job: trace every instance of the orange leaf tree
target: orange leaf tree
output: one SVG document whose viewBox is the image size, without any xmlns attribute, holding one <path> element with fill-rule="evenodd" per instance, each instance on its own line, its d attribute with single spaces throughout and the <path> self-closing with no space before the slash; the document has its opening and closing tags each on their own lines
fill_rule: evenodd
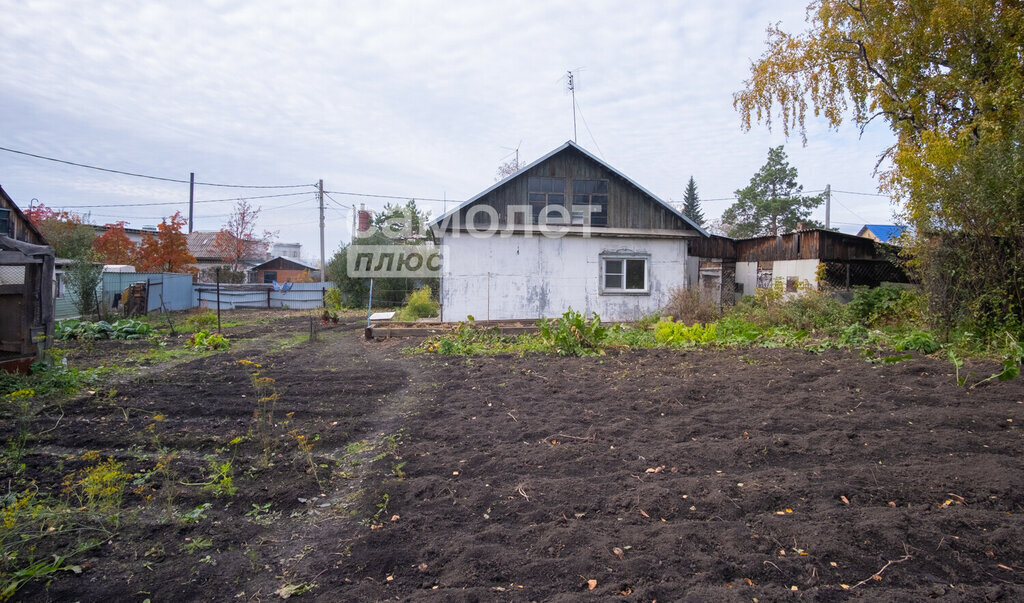
<svg viewBox="0 0 1024 603">
<path fill-rule="evenodd" d="M 156 235 L 144 233 L 139 250 L 139 258 L 136 265 L 139 270 L 146 272 L 182 272 L 196 274 L 197 270 L 193 265 L 197 260 L 188 252 L 187 237 L 181 230 L 187 220 L 177 211 L 169 220 L 165 218 L 158 226 Z"/>
<path fill-rule="evenodd" d="M 95 234 L 93 227 L 86 224 L 86 218 L 79 214 L 66 211 L 57 211 L 42 204 L 38 204 L 25 212 L 26 216 L 41 232 L 49 245 L 53 246 L 58 257 L 71 259 L 80 258 L 89 258 L 91 254 L 91 244 Z"/>
<path fill-rule="evenodd" d="M 261 259 L 266 256 L 270 241 L 275 235 L 267 230 L 261 234 L 257 234 L 256 225 L 261 209 L 250 204 L 244 199 L 238 201 L 233 212 L 229 218 L 227 225 L 218 232 L 215 239 L 213 249 L 224 261 L 230 263 L 233 271 L 239 270 L 241 262 L 247 259 Z"/>
<path fill-rule="evenodd" d="M 139 254 L 139 246 L 129 239 L 125 231 L 125 221 L 120 221 L 115 223 L 105 225 L 106 232 L 94 239 L 92 245 L 100 261 L 106 264 L 135 265 Z"/>
</svg>

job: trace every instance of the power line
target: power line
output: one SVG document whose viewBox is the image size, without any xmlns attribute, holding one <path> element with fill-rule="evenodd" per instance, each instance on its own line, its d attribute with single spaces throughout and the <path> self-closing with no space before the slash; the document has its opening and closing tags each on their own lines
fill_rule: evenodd
<svg viewBox="0 0 1024 603">
<path fill-rule="evenodd" d="M 573 96 L 573 101 L 576 107 L 579 111 L 580 116 L 590 137 L 598 151 L 598 152 L 602 159 L 605 159 L 602 152 L 600 147 L 593 135 L 586 120 L 584 115 L 582 114 L 582 110 L 576 102 Z"/>
<path fill-rule="evenodd" d="M 325 191 L 325 194 L 333 194 L 362 197 L 407 200 L 444 203 L 445 201 L 459 203 L 461 202 L 450 199 L 442 199 L 411 196 L 401 196 L 363 193 L 339 191 Z"/>
<path fill-rule="evenodd" d="M 0 146 L 0 151 L 3 151 L 58 163 L 110 173 L 159 181 L 186 184 L 190 184 L 189 180 L 176 179 L 142 174 L 69 161 L 8 148 Z M 205 186 L 231 188 L 260 189 L 277 189 L 309 187 L 314 185 L 309 184 L 293 185 L 245 185 L 203 182 L 196 182 L 193 184 Z"/>
<path fill-rule="evenodd" d="M 179 205 L 185 203 L 181 201 L 173 202 L 154 202 L 115 204 L 85 205 L 63 205 L 60 207 L 79 208 L 83 208 L 87 209 L 94 208 L 131 207 L 158 206 L 169 205 Z M 291 193 L 285 193 L 269 195 L 225 198 L 221 199 L 198 200 L 194 203 L 214 203 L 273 198 L 287 197 L 291 196 L 306 195 L 310 193 L 307 191 Z"/>
<path fill-rule="evenodd" d="M 832 192 L 836 192 L 846 194 L 865 196 L 881 197 L 885 198 L 889 198 L 891 196 L 882 194 L 846 191 L 832 189 Z"/>
</svg>

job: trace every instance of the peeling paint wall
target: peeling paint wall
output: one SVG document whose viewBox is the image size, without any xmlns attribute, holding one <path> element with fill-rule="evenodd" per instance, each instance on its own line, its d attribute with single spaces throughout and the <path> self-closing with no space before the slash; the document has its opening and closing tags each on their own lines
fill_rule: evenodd
<svg viewBox="0 0 1024 603">
<path fill-rule="evenodd" d="M 606 321 L 633 320 L 661 309 L 667 302 L 672 289 L 686 286 L 686 240 L 607 237 L 567 237 L 522 236 L 478 238 L 463 235 L 458 237 L 445 237 L 442 241 L 442 281 L 441 286 L 442 320 L 461 321 L 471 315 L 478 320 L 523 319 L 559 316 L 570 307 L 581 312 L 597 314 Z M 621 251 L 648 254 L 649 294 L 602 294 L 600 290 L 601 254 Z"/>
<path fill-rule="evenodd" d="M 781 279 L 784 285 L 788 278 L 794 277 L 816 286 L 817 270 L 819 259 L 802 259 L 800 260 L 780 260 L 772 262 L 760 262 L 762 266 L 771 264 L 772 280 Z M 743 283 L 743 295 L 754 295 L 756 291 L 759 262 L 752 262 L 736 262 L 736 283 Z"/>
</svg>

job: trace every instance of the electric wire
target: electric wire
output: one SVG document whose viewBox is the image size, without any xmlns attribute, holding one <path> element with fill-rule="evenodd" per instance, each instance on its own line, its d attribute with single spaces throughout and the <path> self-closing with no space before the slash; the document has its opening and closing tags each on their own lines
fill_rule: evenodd
<svg viewBox="0 0 1024 603">
<path fill-rule="evenodd" d="M 12 153 L 67 165 L 122 175 L 159 181 L 183 184 L 190 184 L 190 180 L 186 180 L 149 175 L 102 167 L 64 160 L 0 146 L 0 151 Z M 288 185 L 247 185 L 201 182 L 196 181 L 195 185 L 230 188 L 259 189 L 280 189 L 310 187 L 314 184 Z"/>
<path fill-rule="evenodd" d="M 302 192 L 284 193 L 270 195 L 250 196 L 225 198 L 219 199 L 197 200 L 193 204 L 231 202 L 236 201 L 287 197 L 291 196 L 308 195 L 310 191 L 300 191 Z M 87 209 L 92 208 L 131 207 L 157 206 L 168 205 L 177 205 L 184 204 L 184 201 L 174 201 L 172 202 L 149 202 L 117 204 L 77 205 L 63 205 L 60 207 L 81 208 Z"/>
<path fill-rule="evenodd" d="M 593 135 L 578 103 L 576 102 L 574 96 L 573 101 L 576 107 L 588 133 L 602 159 L 605 159 L 602 152 L 600 147 Z"/>
</svg>

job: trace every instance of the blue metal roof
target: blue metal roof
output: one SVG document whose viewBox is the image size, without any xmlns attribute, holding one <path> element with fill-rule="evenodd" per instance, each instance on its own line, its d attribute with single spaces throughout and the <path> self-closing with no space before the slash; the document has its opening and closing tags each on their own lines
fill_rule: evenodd
<svg viewBox="0 0 1024 603">
<path fill-rule="evenodd" d="M 896 225 L 886 225 L 865 225 L 864 229 L 868 230 L 877 237 L 880 242 L 885 243 L 889 243 L 894 239 L 902 235 L 906 230 L 906 226 Z"/>
</svg>

